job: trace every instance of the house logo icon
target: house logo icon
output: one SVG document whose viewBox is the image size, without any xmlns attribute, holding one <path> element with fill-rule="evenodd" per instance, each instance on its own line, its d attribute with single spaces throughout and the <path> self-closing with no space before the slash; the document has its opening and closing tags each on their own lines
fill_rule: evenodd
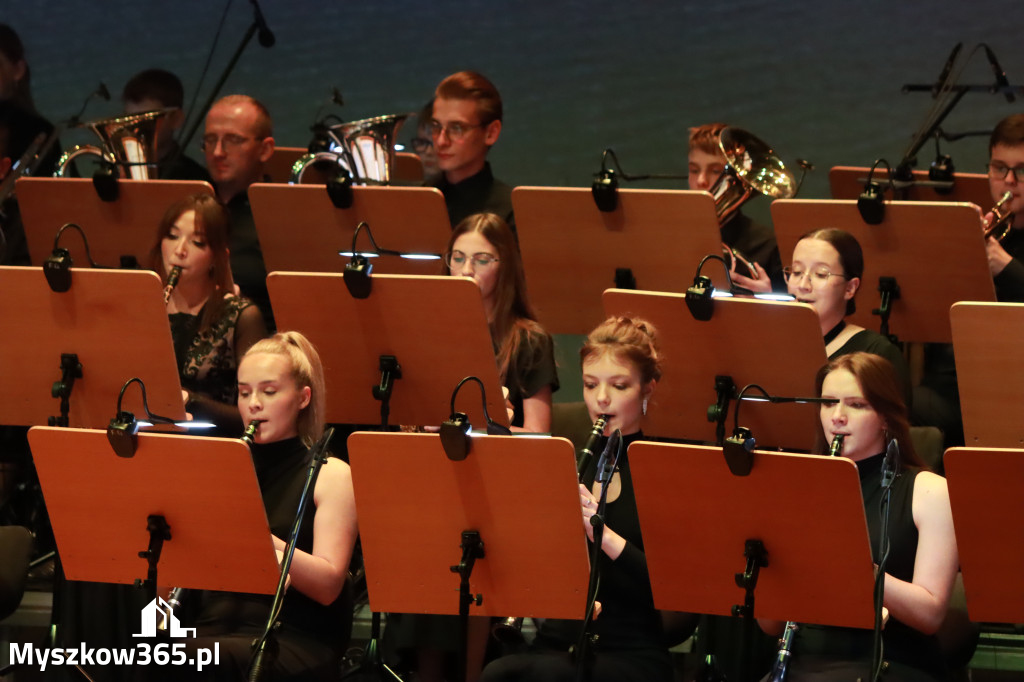
<svg viewBox="0 0 1024 682">
<path fill-rule="evenodd" d="M 157 597 L 141 610 L 141 632 L 131 635 L 136 638 L 152 638 L 157 636 L 157 630 L 166 631 L 172 637 L 196 637 L 196 628 L 182 628 L 178 619 L 174 614 L 173 609 L 163 598 Z"/>
</svg>

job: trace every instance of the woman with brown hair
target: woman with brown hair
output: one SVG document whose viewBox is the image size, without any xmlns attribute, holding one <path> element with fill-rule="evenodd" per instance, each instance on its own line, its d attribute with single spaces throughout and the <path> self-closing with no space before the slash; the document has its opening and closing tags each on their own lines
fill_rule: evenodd
<svg viewBox="0 0 1024 682">
<path fill-rule="evenodd" d="M 512 407 L 511 425 L 516 429 L 531 432 L 550 432 L 552 394 L 559 386 L 555 364 L 552 339 L 538 322 L 527 297 L 525 277 L 514 235 L 506 222 L 495 214 L 480 213 L 469 216 L 454 228 L 445 251 L 445 274 L 472 277 L 480 287 L 501 380 L 508 391 L 508 399 Z"/>
<path fill-rule="evenodd" d="M 263 319 L 254 302 L 235 294 L 228 252 L 228 223 L 226 211 L 213 196 L 195 193 L 171 205 L 161 220 L 150 256 L 150 264 L 167 286 L 171 270 L 179 268 L 180 274 L 167 301 L 167 309 L 186 410 L 196 418 L 214 421 L 223 435 L 240 435 L 242 427 L 235 404 L 237 363 L 249 347 L 267 334 Z"/>
</svg>

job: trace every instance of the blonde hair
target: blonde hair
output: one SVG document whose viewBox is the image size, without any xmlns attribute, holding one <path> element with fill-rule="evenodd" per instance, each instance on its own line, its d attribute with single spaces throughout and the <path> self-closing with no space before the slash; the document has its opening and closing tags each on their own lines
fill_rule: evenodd
<svg viewBox="0 0 1024 682">
<path fill-rule="evenodd" d="M 324 429 L 325 417 L 325 389 L 323 367 L 318 353 L 315 348 L 305 336 L 298 332 L 279 332 L 271 337 L 258 341 L 249 348 L 243 357 L 259 353 L 286 356 L 292 368 L 292 377 L 300 388 L 309 387 L 311 391 L 309 404 L 300 411 L 297 422 L 298 434 L 305 446 L 312 447 L 319 439 Z"/>
</svg>

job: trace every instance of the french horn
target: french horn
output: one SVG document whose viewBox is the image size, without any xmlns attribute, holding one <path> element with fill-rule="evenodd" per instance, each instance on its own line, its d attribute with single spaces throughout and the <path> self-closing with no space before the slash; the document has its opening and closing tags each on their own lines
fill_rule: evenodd
<svg viewBox="0 0 1024 682">
<path fill-rule="evenodd" d="M 174 111 L 172 107 L 142 113 L 102 119 L 83 123 L 82 127 L 90 128 L 100 139 L 101 146 L 79 145 L 66 150 L 58 161 L 55 177 L 67 177 L 69 168 L 76 159 L 86 156 L 97 156 L 101 161 L 116 167 L 122 177 L 137 180 L 157 178 L 157 141 L 160 127 L 165 124 L 165 116 Z"/>
<path fill-rule="evenodd" d="M 330 143 L 330 150 L 306 153 L 293 164 L 291 180 L 292 184 L 301 184 L 310 170 L 319 171 L 325 175 L 332 176 L 342 171 L 351 175 L 354 185 L 387 185 L 391 183 L 391 175 L 395 161 L 394 145 L 401 127 L 411 114 L 395 114 L 375 117 L 328 126 L 324 131 Z"/>
</svg>

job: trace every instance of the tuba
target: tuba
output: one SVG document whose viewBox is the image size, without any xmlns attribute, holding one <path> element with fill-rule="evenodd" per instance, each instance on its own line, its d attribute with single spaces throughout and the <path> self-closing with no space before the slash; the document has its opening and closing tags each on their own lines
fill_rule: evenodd
<svg viewBox="0 0 1024 682">
<path fill-rule="evenodd" d="M 348 173 L 356 185 L 388 185 L 391 181 L 391 174 L 395 161 L 394 145 L 402 125 L 411 114 L 398 114 L 381 116 L 327 126 L 324 131 L 329 141 L 329 149 L 325 151 L 312 151 L 299 158 L 292 167 L 291 184 L 301 184 L 308 170 L 312 168 L 331 178 L 341 172 Z"/>
<path fill-rule="evenodd" d="M 173 107 L 141 113 L 97 120 L 81 124 L 90 129 L 100 138 L 101 146 L 79 145 L 65 151 L 59 159 L 55 177 L 67 177 L 69 165 L 78 158 L 84 156 L 97 156 L 103 162 L 117 167 L 122 177 L 138 180 L 156 178 L 157 143 L 160 127 L 165 124 L 165 116 L 174 111 Z"/>
</svg>

